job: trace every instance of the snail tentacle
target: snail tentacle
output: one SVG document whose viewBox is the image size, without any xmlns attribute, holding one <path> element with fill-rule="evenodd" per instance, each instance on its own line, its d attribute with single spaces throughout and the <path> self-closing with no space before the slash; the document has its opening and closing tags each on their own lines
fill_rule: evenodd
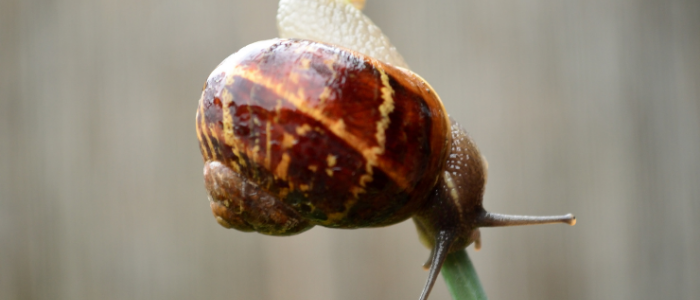
<svg viewBox="0 0 700 300">
<path fill-rule="evenodd" d="M 430 268 L 428 278 L 420 296 L 419 300 L 423 300 L 427 299 L 441 270 L 443 264 L 449 252 L 449 250 L 455 238 L 455 234 L 452 232 L 443 230 L 438 233 L 435 238 L 435 245 L 431 252 L 431 257 L 426 264 L 430 262 Z"/>
</svg>

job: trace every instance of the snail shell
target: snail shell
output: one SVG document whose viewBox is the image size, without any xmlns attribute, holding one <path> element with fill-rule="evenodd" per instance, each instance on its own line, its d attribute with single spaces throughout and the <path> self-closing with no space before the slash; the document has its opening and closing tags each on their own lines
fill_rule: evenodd
<svg viewBox="0 0 700 300">
<path fill-rule="evenodd" d="M 275 235 L 287 235 L 301 232 L 315 225 L 339 228 L 373 227 L 390 225 L 407 219 L 425 203 L 444 166 L 451 141 L 450 123 L 441 101 L 430 85 L 416 74 L 342 48 L 308 41 L 275 39 L 251 44 L 226 59 L 212 72 L 205 86 L 197 113 L 197 131 L 205 164 L 205 181 L 211 197 L 211 205 L 219 223 L 226 227 Z"/>
</svg>

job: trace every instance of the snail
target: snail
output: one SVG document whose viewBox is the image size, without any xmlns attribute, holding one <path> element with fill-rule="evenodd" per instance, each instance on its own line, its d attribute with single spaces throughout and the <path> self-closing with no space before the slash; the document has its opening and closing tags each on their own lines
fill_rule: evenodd
<svg viewBox="0 0 700 300">
<path fill-rule="evenodd" d="M 225 59 L 211 74 L 205 83 L 196 114 L 196 129 L 204 162 L 204 177 L 211 208 L 218 223 L 225 227 L 271 235 L 295 235 L 318 225 L 333 228 L 360 228 L 389 226 L 412 217 L 418 230 L 421 241 L 433 250 L 425 267 L 430 267 L 429 276 L 420 299 L 427 299 L 447 253 L 463 249 L 473 242 L 478 249 L 480 242 L 479 227 L 556 223 L 575 224 L 574 216 L 528 217 L 496 214 L 485 211 L 482 202 L 487 175 L 487 164 L 473 141 L 461 126 L 448 116 L 438 95 L 428 83 L 415 73 L 338 46 L 300 39 L 273 39 L 250 44 Z"/>
</svg>

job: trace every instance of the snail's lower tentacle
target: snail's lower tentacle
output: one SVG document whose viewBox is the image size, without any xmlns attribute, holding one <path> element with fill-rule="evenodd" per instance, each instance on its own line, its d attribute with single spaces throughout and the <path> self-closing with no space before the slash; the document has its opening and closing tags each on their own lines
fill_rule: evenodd
<svg viewBox="0 0 700 300">
<path fill-rule="evenodd" d="M 480 231 L 477 227 L 472 233 L 471 238 L 470 240 L 474 242 L 474 247 L 476 251 L 479 251 L 481 248 L 481 236 Z"/>
<path fill-rule="evenodd" d="M 423 265 L 423 269 L 427 271 L 428 270 L 429 270 L 432 264 L 433 260 L 433 256 L 435 251 L 435 247 L 433 248 L 432 248 L 428 259 Z"/>
<path fill-rule="evenodd" d="M 440 231 L 435 238 L 435 245 L 431 252 L 431 257 L 428 261 L 430 264 L 430 269 L 427 281 L 419 299 L 420 300 L 425 300 L 429 295 L 433 287 L 442 266 L 446 258 L 452 244 L 455 238 L 455 234 L 447 231 Z"/>
</svg>

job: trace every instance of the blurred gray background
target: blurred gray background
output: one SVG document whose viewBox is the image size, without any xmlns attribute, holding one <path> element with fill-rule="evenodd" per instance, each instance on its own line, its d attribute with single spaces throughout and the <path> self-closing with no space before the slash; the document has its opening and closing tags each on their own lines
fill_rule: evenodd
<svg viewBox="0 0 700 300">
<path fill-rule="evenodd" d="M 1 0 L 0 5 L 0 299 L 417 299 L 427 274 L 420 267 L 429 253 L 418 241 L 411 221 L 387 228 L 348 231 L 317 228 L 295 237 L 277 238 L 222 229 L 212 217 L 203 187 L 202 164 L 194 128 L 195 107 L 205 78 L 222 59 L 246 44 L 276 36 L 276 1 L 34 0 Z M 478 252 L 468 249 L 490 299 L 700 299 L 700 57 L 700 1 L 610 0 L 525 1 L 419 0 L 368 0 L 365 11 L 389 36 L 412 68 L 435 86 L 450 113 L 470 131 L 491 164 L 484 207 L 500 213 L 541 214 L 576 213 L 579 223 L 574 227 L 558 225 L 482 230 L 483 248 Z M 450 299 L 441 279 L 430 299 Z"/>
</svg>

